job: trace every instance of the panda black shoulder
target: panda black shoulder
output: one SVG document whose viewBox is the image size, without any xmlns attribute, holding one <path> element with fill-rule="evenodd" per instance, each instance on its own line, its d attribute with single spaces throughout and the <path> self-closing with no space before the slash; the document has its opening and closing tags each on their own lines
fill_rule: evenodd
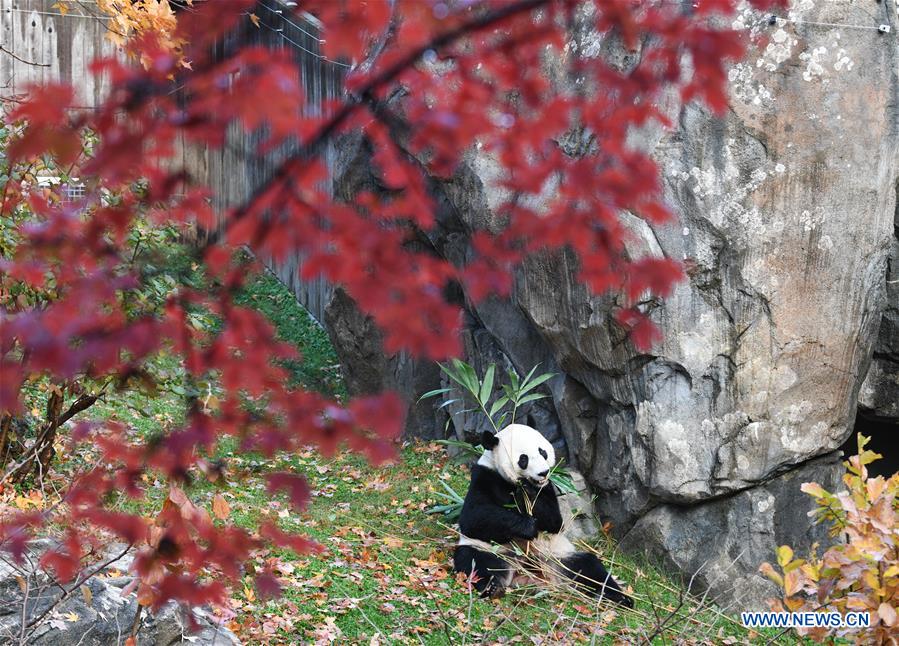
<svg viewBox="0 0 899 646">
<path fill-rule="evenodd" d="M 515 485 L 505 480 L 498 472 L 491 468 L 480 464 L 476 464 L 472 467 L 471 480 L 469 491 L 476 490 L 496 500 L 503 499 L 508 499 L 515 489 Z"/>
</svg>

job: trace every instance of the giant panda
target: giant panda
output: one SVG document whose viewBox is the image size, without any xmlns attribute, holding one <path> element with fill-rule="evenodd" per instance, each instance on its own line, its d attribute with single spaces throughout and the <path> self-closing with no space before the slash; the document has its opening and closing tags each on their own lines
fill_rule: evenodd
<svg viewBox="0 0 899 646">
<path fill-rule="evenodd" d="M 567 580 L 582 592 L 630 607 L 632 602 L 594 554 L 578 551 L 562 532 L 563 522 L 556 492 L 548 477 L 555 462 L 554 448 L 536 429 L 520 424 L 511 424 L 495 434 L 485 431 L 482 436 L 483 454 L 472 469 L 470 486 L 464 501 L 459 520 L 460 535 L 454 555 L 454 570 L 468 575 L 481 597 L 499 597 L 515 582 L 532 579 L 531 574 L 538 574 L 538 579 L 553 581 Z M 527 568 L 518 568 L 502 557 L 525 553 Z"/>
</svg>

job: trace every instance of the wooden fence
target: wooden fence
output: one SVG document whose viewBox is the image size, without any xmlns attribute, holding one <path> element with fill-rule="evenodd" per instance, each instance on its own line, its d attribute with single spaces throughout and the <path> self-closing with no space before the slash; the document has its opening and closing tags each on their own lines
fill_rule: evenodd
<svg viewBox="0 0 899 646">
<path fill-rule="evenodd" d="M 84 3 L 85 9 L 74 10 L 65 16 L 52 7 L 56 0 L 0 0 L 0 45 L 5 51 L 0 53 L 0 95 L 7 97 L 23 93 L 29 85 L 56 80 L 67 80 L 76 88 L 77 104 L 89 108 L 99 104 L 109 87 L 105 82 L 96 80 L 89 72 L 88 65 L 93 58 L 112 55 L 117 48 L 105 38 L 107 19 L 89 3 Z"/>
<path fill-rule="evenodd" d="M 90 0 L 74 4 L 65 16 L 52 6 L 57 0 L 0 0 L 0 60 L 0 96 L 12 96 L 24 92 L 30 84 L 61 79 L 75 86 L 78 106 L 88 109 L 100 104 L 108 88 L 107 83 L 89 74 L 89 64 L 95 57 L 116 54 L 116 47 L 105 37 L 107 20 Z M 321 52 L 319 27 L 313 18 L 293 14 L 278 0 L 259 0 L 254 12 L 260 21 L 258 27 L 249 20 L 218 44 L 222 54 L 237 47 L 249 44 L 291 52 L 307 98 L 306 105 L 296 107 L 303 114 L 317 114 L 324 101 L 341 97 L 345 65 L 325 58 Z M 181 146 L 179 162 L 201 183 L 209 187 L 215 196 L 214 205 L 220 212 L 241 202 L 270 177 L 280 161 L 297 149 L 296 145 L 287 145 L 261 158 L 254 153 L 260 137 L 234 125 L 228 135 L 228 145 L 218 150 Z M 324 280 L 301 281 L 298 274 L 303 259 L 297 253 L 280 264 L 262 259 L 317 320 L 321 321 L 332 290 Z M 333 150 L 329 147 L 322 151 L 330 164 Z"/>
</svg>

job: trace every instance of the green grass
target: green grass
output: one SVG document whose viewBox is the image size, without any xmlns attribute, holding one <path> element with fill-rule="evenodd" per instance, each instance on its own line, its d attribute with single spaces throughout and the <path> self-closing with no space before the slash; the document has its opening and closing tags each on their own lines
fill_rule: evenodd
<svg viewBox="0 0 899 646">
<path fill-rule="evenodd" d="M 255 309 L 266 316 L 277 329 L 279 339 L 293 343 L 302 355 L 302 360 L 285 362 L 292 375 L 291 385 L 300 386 L 339 398 L 345 397 L 346 391 L 340 375 L 338 358 L 326 332 L 296 301 L 293 295 L 271 274 L 266 272 L 255 279 L 237 295 L 236 301 L 241 305 Z"/>
<path fill-rule="evenodd" d="M 230 521 L 252 530 L 263 519 L 275 519 L 283 529 L 308 534 L 325 548 L 321 555 L 300 555 L 280 550 L 261 552 L 251 561 L 247 576 L 231 590 L 233 614 L 226 623 L 248 644 L 303 643 L 334 640 L 340 643 L 531 643 L 534 635 L 549 643 L 637 643 L 652 632 L 659 616 L 677 612 L 655 644 L 689 639 L 693 643 L 750 642 L 766 643 L 772 634 L 761 636 L 744 629 L 706 603 L 683 598 L 677 586 L 650 564 L 619 554 L 607 538 L 593 545 L 618 577 L 629 583 L 638 602 L 634 613 L 595 604 L 560 590 L 520 590 L 494 601 L 479 600 L 452 572 L 451 561 L 456 531 L 425 511 L 440 502 L 441 480 L 463 493 L 468 485 L 468 466 L 450 461 L 439 444 L 406 443 L 399 448 L 396 463 L 374 469 L 363 458 L 344 452 L 329 460 L 310 449 L 272 459 L 236 452 L 234 439 L 225 438 L 217 451 L 226 464 L 226 484 L 197 480 L 185 489 L 193 502 L 211 510 L 213 496 L 220 492 L 230 504 Z M 276 327 L 281 338 L 299 347 L 304 360 L 290 363 L 294 383 L 342 398 L 346 393 L 335 368 L 337 360 L 326 334 L 271 275 L 256 278 L 240 295 L 239 301 L 264 313 Z M 183 419 L 185 398 L 169 387 L 151 396 L 134 392 L 113 392 L 89 412 L 92 417 L 115 418 L 129 425 L 136 436 L 149 437 L 177 426 Z M 313 492 L 311 504 L 301 515 L 293 512 L 285 499 L 266 493 L 264 474 L 285 470 L 305 474 Z M 274 570 L 283 587 L 283 596 L 274 600 L 260 600 L 252 586 L 252 570 Z M 167 493 L 166 485 L 147 482 L 147 500 L 119 502 L 120 507 L 150 516 L 159 509 Z M 158 357 L 153 369 L 177 384 L 180 369 L 172 357 Z M 59 466 L 63 473 L 95 459 L 88 447 Z"/>
<path fill-rule="evenodd" d="M 437 479 L 445 479 L 455 488 L 464 492 L 468 482 L 468 467 L 448 462 L 441 446 L 434 444 L 409 444 L 404 446 L 395 465 L 375 470 L 357 456 L 343 454 L 329 461 L 310 451 L 264 464 L 254 457 L 231 456 L 229 462 L 239 480 L 227 491 L 235 522 L 251 528 L 260 518 L 278 518 L 281 527 L 310 535 L 325 547 L 324 555 L 301 557 L 284 551 L 262 558 L 281 575 L 284 597 L 264 603 L 255 598 L 248 578 L 246 588 L 235 591 L 235 603 L 240 608 L 232 626 L 246 639 L 269 643 L 316 638 L 323 627 L 342 642 L 368 643 L 377 632 L 388 641 L 436 643 L 488 642 L 540 635 L 552 643 L 589 641 L 594 634 L 601 644 L 612 637 L 635 642 L 652 630 L 654 606 L 663 617 L 678 606 L 680 596 L 673 584 L 649 565 L 614 554 L 614 572 L 632 584 L 638 612 L 624 612 L 605 606 L 597 607 L 571 593 L 516 591 L 497 601 L 477 600 L 453 574 L 450 565 L 456 532 L 425 511 L 436 502 Z M 682 607 L 663 637 L 706 637 L 711 643 L 730 637 L 744 643 L 751 635 L 709 606 L 692 599 Z M 305 473 L 315 494 L 308 510 L 300 516 L 288 511 L 284 500 L 272 500 L 259 485 L 261 472 L 270 468 Z M 195 501 L 210 504 L 213 491 L 204 487 L 192 491 Z M 605 539 L 596 545 L 609 563 L 613 548 Z"/>
</svg>

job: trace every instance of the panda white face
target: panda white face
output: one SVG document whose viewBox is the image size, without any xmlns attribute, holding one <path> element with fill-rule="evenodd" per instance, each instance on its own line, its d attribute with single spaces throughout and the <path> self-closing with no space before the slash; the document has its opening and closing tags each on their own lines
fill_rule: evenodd
<svg viewBox="0 0 899 646">
<path fill-rule="evenodd" d="M 483 443 L 486 451 L 478 463 L 496 470 L 508 482 L 516 483 L 520 481 L 526 481 L 541 487 L 547 483 L 549 472 L 555 464 L 554 447 L 536 429 L 522 424 L 511 424 L 494 435 L 484 434 Z"/>
</svg>

